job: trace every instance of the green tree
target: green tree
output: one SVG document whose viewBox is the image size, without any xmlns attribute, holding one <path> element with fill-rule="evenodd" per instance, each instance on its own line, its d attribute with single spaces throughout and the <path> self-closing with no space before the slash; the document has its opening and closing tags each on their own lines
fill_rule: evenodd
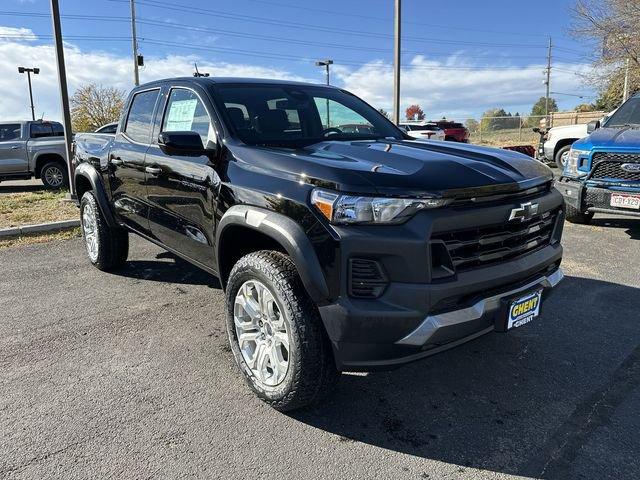
<svg viewBox="0 0 640 480">
<path fill-rule="evenodd" d="M 104 86 L 96 84 L 91 84 L 82 86 L 76 90 L 70 100 L 70 104 L 72 120 L 72 127 L 74 132 L 90 132 L 105 124 L 114 122 L 119 119 L 121 112 L 124 107 L 125 95 L 124 91 L 111 87 Z"/>
<path fill-rule="evenodd" d="M 531 116 L 546 116 L 545 108 L 546 109 L 546 97 L 540 97 L 538 101 L 533 105 L 531 112 Z M 549 113 L 558 111 L 558 107 L 555 99 L 549 97 Z"/>
</svg>

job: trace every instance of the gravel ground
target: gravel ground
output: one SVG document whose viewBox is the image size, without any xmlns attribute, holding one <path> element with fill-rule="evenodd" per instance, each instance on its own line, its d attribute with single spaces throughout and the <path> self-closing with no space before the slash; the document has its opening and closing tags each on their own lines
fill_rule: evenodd
<svg viewBox="0 0 640 480">
<path fill-rule="evenodd" d="M 565 232 L 565 280 L 544 306 L 542 318 L 508 334 L 490 334 L 458 348 L 388 373 L 344 375 L 337 391 L 326 404 L 292 415 L 279 414 L 258 401 L 245 387 L 232 361 L 223 326 L 223 296 L 215 279 L 138 238 L 133 238 L 130 264 L 118 274 L 104 274 L 88 265 L 80 238 L 0 250 L 0 478 L 328 478 L 432 479 L 541 477 L 546 478 L 640 479 L 640 246 L 640 221 L 595 219 L 594 226 L 567 225 Z"/>
</svg>

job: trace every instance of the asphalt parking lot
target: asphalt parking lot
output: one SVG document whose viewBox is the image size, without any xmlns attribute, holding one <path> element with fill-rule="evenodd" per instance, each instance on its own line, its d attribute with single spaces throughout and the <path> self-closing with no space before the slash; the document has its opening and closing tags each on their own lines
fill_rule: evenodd
<svg viewBox="0 0 640 480">
<path fill-rule="evenodd" d="M 80 239 L 0 250 L 0 478 L 347 478 L 414 479 L 539 477 L 543 478 L 636 479 L 640 477 L 640 221 L 596 217 L 593 226 L 565 226 L 565 280 L 544 306 L 542 319 L 507 334 L 491 334 L 448 352 L 385 374 L 344 375 L 337 391 L 326 404 L 287 416 L 262 405 L 245 387 L 232 362 L 223 326 L 223 297 L 215 279 L 138 238 L 132 239 L 131 262 L 118 274 L 101 273 L 88 265 Z"/>
</svg>

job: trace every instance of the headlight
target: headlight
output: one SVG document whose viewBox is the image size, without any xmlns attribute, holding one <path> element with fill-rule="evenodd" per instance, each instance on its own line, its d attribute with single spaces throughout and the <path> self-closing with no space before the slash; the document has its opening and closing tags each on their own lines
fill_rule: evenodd
<svg viewBox="0 0 640 480">
<path fill-rule="evenodd" d="M 311 202 L 331 223 L 344 224 L 366 223 L 375 224 L 398 224 L 404 222 L 418 211 L 424 209 L 438 208 L 447 205 L 452 199 L 430 198 L 406 198 L 372 197 L 341 195 L 326 190 L 314 189 L 311 196 Z"/>
<path fill-rule="evenodd" d="M 587 150 L 580 150 L 571 148 L 567 157 L 567 160 L 564 168 L 563 175 L 570 177 L 579 177 L 587 175 L 585 172 L 580 172 L 578 169 L 578 163 L 579 157 L 584 156 L 588 156 L 591 152 Z"/>
</svg>

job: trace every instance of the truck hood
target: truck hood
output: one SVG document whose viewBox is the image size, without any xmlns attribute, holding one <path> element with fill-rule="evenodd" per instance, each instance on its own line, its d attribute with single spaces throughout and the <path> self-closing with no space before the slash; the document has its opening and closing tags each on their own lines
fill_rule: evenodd
<svg viewBox="0 0 640 480">
<path fill-rule="evenodd" d="M 284 177 L 295 181 L 353 193 L 377 193 L 387 195 L 419 195 L 433 194 L 451 196 L 479 195 L 503 192 L 513 192 L 537 186 L 552 179 L 551 170 L 539 162 L 525 155 L 510 151 L 456 143 L 440 142 L 382 141 L 328 141 L 297 149 L 238 146 L 232 150 L 239 162 L 245 162 L 253 168 L 268 169 L 270 175 Z"/>
<path fill-rule="evenodd" d="M 578 124 L 574 125 L 569 125 L 553 127 L 549 130 L 548 138 L 555 137 L 568 137 L 581 138 L 587 135 L 587 124 Z"/>
<path fill-rule="evenodd" d="M 626 127 L 620 128 L 605 128 L 603 127 L 596 130 L 586 137 L 578 141 L 574 144 L 574 148 L 582 150 L 590 150 L 594 149 L 605 150 L 610 148 L 617 150 L 640 150 L 640 128 L 630 128 Z"/>
</svg>

